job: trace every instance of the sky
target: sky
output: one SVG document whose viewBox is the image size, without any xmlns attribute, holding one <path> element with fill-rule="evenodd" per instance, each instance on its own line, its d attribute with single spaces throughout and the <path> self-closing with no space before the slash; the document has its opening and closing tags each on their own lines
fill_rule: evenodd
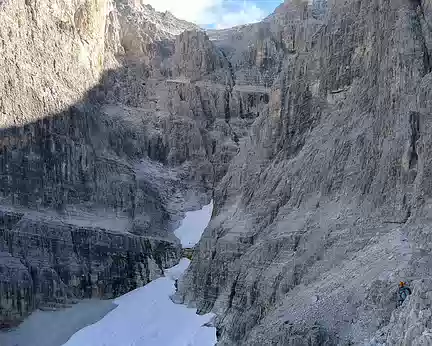
<svg viewBox="0 0 432 346">
<path fill-rule="evenodd" d="M 170 11 L 177 17 L 197 24 L 203 27 L 220 29 L 248 23 L 256 22 L 261 20 L 273 11 L 284 0 L 143 0 L 143 2 L 152 5 L 157 11 Z"/>
</svg>

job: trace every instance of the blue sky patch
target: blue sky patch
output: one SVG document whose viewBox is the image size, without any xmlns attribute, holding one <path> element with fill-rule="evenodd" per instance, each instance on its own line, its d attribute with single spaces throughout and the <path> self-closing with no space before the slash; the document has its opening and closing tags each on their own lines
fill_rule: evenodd
<svg viewBox="0 0 432 346">
<path fill-rule="evenodd" d="M 145 3 L 150 3 L 157 11 L 169 11 L 179 18 L 193 22 L 205 28 L 215 28 L 220 29 L 248 23 L 260 21 L 272 12 L 284 0 L 182 0 L 141 0 Z"/>
</svg>

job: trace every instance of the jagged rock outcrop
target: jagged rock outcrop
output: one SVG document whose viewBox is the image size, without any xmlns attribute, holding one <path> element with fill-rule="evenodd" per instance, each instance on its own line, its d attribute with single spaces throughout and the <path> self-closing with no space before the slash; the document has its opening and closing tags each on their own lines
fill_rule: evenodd
<svg viewBox="0 0 432 346">
<path fill-rule="evenodd" d="M 88 0 L 53 2 L 25 0 L 0 2 L 0 241 L 0 316 L 2 325 L 14 324 L 38 306 L 56 306 L 85 296 L 112 297 L 150 281 L 180 258 L 179 244 L 171 233 L 183 212 L 207 202 L 214 189 L 214 216 L 193 256 L 193 265 L 180 283 L 178 298 L 197 307 L 199 312 L 215 311 L 220 345 L 410 344 L 428 342 L 430 258 L 429 254 L 430 156 L 428 149 L 431 141 L 429 117 L 432 111 L 432 29 L 432 4 L 430 0 L 354 1 L 287 1 L 261 23 L 206 33 L 187 23 L 131 0 Z M 396 310 L 395 282 L 408 279 L 414 293 L 402 307 Z"/>
<path fill-rule="evenodd" d="M 167 163 L 176 142 L 165 143 L 161 140 L 174 135 L 187 137 L 183 149 L 188 151 L 182 162 L 186 161 L 202 147 L 199 131 L 187 132 L 152 112 L 137 109 L 146 98 L 145 80 L 149 78 L 153 56 L 147 53 L 157 51 L 155 44 L 164 39 L 174 39 L 174 34 L 195 26 L 177 20 L 168 14 L 159 14 L 149 7 L 131 8 L 124 2 L 114 3 L 96 0 L 85 0 L 77 2 L 66 1 L 53 7 L 49 1 L 29 1 L 7 2 L 1 7 L 0 52 L 0 170 L 1 184 L 0 217 L 1 251 L 0 318 L 2 326 L 13 325 L 37 307 L 63 305 L 75 299 L 89 296 L 107 298 L 118 296 L 163 274 L 163 268 L 174 265 L 181 255 L 179 242 L 171 233 L 184 211 L 208 201 L 208 187 L 201 176 L 192 177 L 186 169 L 170 170 L 155 162 Z M 136 63 L 137 52 L 128 47 L 129 20 L 150 39 L 141 41 L 143 63 Z M 199 128 L 189 120 L 189 127 Z M 165 19 L 171 17 L 168 27 Z"/>
<path fill-rule="evenodd" d="M 111 224 L 107 224 L 108 229 L 104 229 L 91 224 L 91 219 L 83 217 L 82 224 L 78 224 L 73 220 L 61 219 L 54 215 L 50 218 L 44 213 L 32 215 L 10 211 L 1 211 L 1 228 L 0 249 L 2 269 L 0 284 L 0 303 L 2 315 L 1 323 L 3 327 L 9 327 L 34 310 L 35 307 L 44 308 L 64 307 L 78 299 L 95 297 L 112 298 L 146 284 L 152 280 L 163 275 L 162 268 L 174 265 L 179 258 L 179 250 L 176 244 L 156 238 L 127 236 L 122 232 L 114 232 Z"/>
<path fill-rule="evenodd" d="M 0 269 L 0 319 L 3 326 L 16 323 L 37 307 L 63 305 L 80 298 L 89 296 L 107 298 L 117 296 L 162 274 L 163 268 L 173 265 L 180 256 L 179 243 L 171 233 L 185 211 L 196 208 L 209 201 L 212 190 L 225 174 L 231 160 L 237 153 L 255 119 L 267 110 L 269 87 L 260 85 L 261 80 L 247 80 L 237 75 L 232 56 L 194 25 L 177 19 L 169 13 L 159 13 L 141 2 L 121 0 L 112 1 L 88 0 L 55 2 L 23 1 L 1 3 L 0 12 L 0 190 Z M 266 69 L 274 69 L 273 64 L 263 65 L 259 57 L 246 55 L 235 58 L 245 76 L 248 69 L 267 75 Z"/>
<path fill-rule="evenodd" d="M 187 31 L 177 37 L 175 54 L 173 58 L 174 64 L 174 77 L 179 78 L 184 78 L 193 81 L 204 78 L 209 80 L 208 75 L 216 75 L 215 82 L 219 82 L 223 84 L 232 84 L 228 61 L 224 57 L 221 51 L 217 50 L 210 40 L 205 32 L 201 31 Z M 222 75 L 218 78 L 218 72 Z"/>
<path fill-rule="evenodd" d="M 216 312 L 219 345 L 343 345 L 385 341 L 389 344 L 416 345 L 429 342 L 430 302 L 427 285 L 420 280 L 431 278 L 428 239 L 430 216 L 430 126 L 432 78 L 430 61 L 432 32 L 428 20 L 431 15 L 431 1 L 334 1 L 328 2 L 326 15 L 321 14 L 324 7 L 305 7 L 299 2 L 286 1 L 287 15 L 281 9 L 270 21 L 277 22 L 290 21 L 281 33 L 292 46 L 283 51 L 281 72 L 272 87 L 268 111 L 255 119 L 248 137 L 240 145 L 240 150 L 216 190 L 214 216 L 194 254 L 192 265 L 179 285 L 180 297 L 203 313 L 211 310 Z M 415 289 L 403 308 L 396 309 L 396 293 L 398 280 L 407 280 Z"/>
</svg>

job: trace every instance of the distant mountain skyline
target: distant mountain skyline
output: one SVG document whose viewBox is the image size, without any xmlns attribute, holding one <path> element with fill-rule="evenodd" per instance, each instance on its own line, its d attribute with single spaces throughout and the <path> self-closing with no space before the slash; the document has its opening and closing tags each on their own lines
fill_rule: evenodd
<svg viewBox="0 0 432 346">
<path fill-rule="evenodd" d="M 204 28 L 211 28 L 220 29 L 260 21 L 272 12 L 279 5 L 284 2 L 281 0 L 188 0 L 184 1 L 172 0 L 142 0 L 143 2 L 152 5 L 157 11 L 169 11 L 177 17 L 197 24 Z"/>
</svg>

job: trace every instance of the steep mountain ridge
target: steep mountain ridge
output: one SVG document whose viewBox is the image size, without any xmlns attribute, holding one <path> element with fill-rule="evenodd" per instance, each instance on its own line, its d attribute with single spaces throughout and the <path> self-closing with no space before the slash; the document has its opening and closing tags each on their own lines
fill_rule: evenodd
<svg viewBox="0 0 432 346">
<path fill-rule="evenodd" d="M 181 254 L 179 241 L 171 234 L 185 210 L 198 207 L 209 200 L 205 183 L 190 181 L 187 170 L 171 170 L 156 161 L 166 162 L 167 147 L 155 133 L 161 120 L 152 118 L 153 111 L 130 107 L 140 100 L 145 103 L 147 92 L 144 83 L 149 77 L 151 55 L 145 52 L 155 51 L 161 40 L 173 39 L 176 32 L 196 26 L 175 19 L 168 14 L 159 14 L 147 6 L 133 7 L 122 1 L 116 3 L 96 0 L 75 2 L 23 1 L 3 3 L 1 10 L 0 107 L 1 140 L 0 169 L 1 182 L 0 218 L 1 240 L 0 318 L 2 327 L 14 324 L 37 307 L 56 307 L 66 305 L 78 298 L 90 296 L 108 298 L 122 294 L 163 274 L 162 269 L 176 264 Z M 127 38 L 130 33 L 127 23 L 131 21 L 146 34 L 140 43 L 142 59 L 137 61 L 137 52 L 131 53 Z M 186 145 L 201 151 L 199 143 L 185 143 L 185 162 L 193 153 Z M 169 25 L 161 26 L 162 18 L 170 18 Z M 171 127 L 170 134 L 184 130 Z"/>
<path fill-rule="evenodd" d="M 268 90 L 236 89 L 230 62 L 221 50 L 215 46 L 201 30 L 187 31 L 176 37 L 172 35 L 186 29 L 197 29 L 194 25 L 176 19 L 135 1 L 80 0 L 59 2 L 31 1 L 5 2 L 1 8 L 0 19 L 4 24 L 0 30 L 0 104 L 1 120 L 0 175 L 2 180 L 0 205 L 1 259 L 0 294 L 1 322 L 4 327 L 16 323 L 37 307 L 61 307 L 83 297 L 114 297 L 162 275 L 163 269 L 176 263 L 180 255 L 180 245 L 172 233 L 185 211 L 195 209 L 210 201 L 212 189 L 221 180 L 255 118 L 268 106 Z M 247 59 L 252 67 L 256 58 Z"/>
<path fill-rule="evenodd" d="M 142 27 L 142 33 L 149 32 L 154 40 L 160 40 L 170 38 L 180 34 L 184 31 L 191 30 L 201 30 L 198 26 L 194 24 L 177 18 L 169 11 L 161 12 L 156 11 L 151 5 L 143 3 L 142 1 L 130 0 L 116 0 L 116 7 L 122 15 L 123 19 Z"/>
<path fill-rule="evenodd" d="M 430 203 L 430 123 L 431 105 L 432 4 L 431 0 L 311 1 L 288 0 L 262 22 L 218 31 L 203 31 L 133 0 L 26 1 L 3 2 L 0 13 L 0 87 L 0 175 L 1 179 L 0 222 L 0 320 L 3 325 L 16 323 L 37 307 L 62 305 L 83 297 L 113 297 L 152 280 L 180 259 L 180 245 L 171 233 L 184 213 L 214 199 L 213 218 L 196 250 L 187 275 L 180 281 L 177 299 L 196 307 L 199 313 L 215 311 L 219 345 L 311 345 L 388 344 L 402 345 L 430 343 Z M 400 280 L 408 280 L 414 292 L 404 305 L 396 310 L 395 284 Z"/>
<path fill-rule="evenodd" d="M 431 1 L 335 1 L 328 2 L 328 13 L 318 21 L 287 0 L 288 16 L 296 14 L 302 20 L 292 20 L 286 32 L 296 46 L 283 52 L 283 66 L 270 94 L 269 111 L 256 119 L 247 138 L 215 192 L 215 214 L 194 254 L 192 265 L 180 285 L 181 297 L 200 312 L 217 312 L 218 341 L 222 345 L 317 345 L 381 343 L 396 345 L 430 343 L 429 318 L 408 320 L 407 314 L 430 316 L 428 243 L 430 167 L 430 139 L 431 89 L 430 41 L 432 33 L 427 20 L 431 14 Z M 396 310 L 396 287 L 399 280 L 408 280 L 414 292 L 405 306 Z M 276 20 L 286 17 L 279 13 Z"/>
</svg>

